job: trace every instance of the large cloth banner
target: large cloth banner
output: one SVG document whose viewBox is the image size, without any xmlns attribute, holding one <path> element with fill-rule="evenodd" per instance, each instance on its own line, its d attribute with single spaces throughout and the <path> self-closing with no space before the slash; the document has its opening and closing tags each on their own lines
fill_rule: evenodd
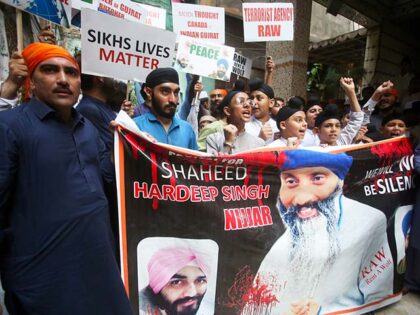
<svg viewBox="0 0 420 315">
<path fill-rule="evenodd" d="M 135 314 L 224 314 L 269 314 L 276 315 L 297 314 L 300 309 L 307 308 L 307 314 L 362 314 L 400 300 L 405 260 L 405 247 L 412 209 L 413 169 L 413 153 L 408 139 L 399 139 L 360 147 L 342 152 L 324 152 L 304 150 L 270 151 L 266 149 L 235 155 L 215 157 L 170 146 L 153 144 L 123 127 L 119 133 L 115 151 L 120 207 L 122 274 Z"/>
<path fill-rule="evenodd" d="M 125 20 L 84 8 L 82 8 L 82 27 L 81 31 L 82 43 L 82 50 L 90 52 L 86 54 L 82 54 L 82 72 L 89 74 L 113 77 L 125 80 L 130 80 L 135 79 L 144 82 L 148 74 L 153 70 L 157 68 L 168 67 L 172 66 L 173 62 L 176 38 L 176 34 L 168 31 Z"/>
<path fill-rule="evenodd" d="M 19 9 L 38 16 L 59 25 L 66 27 L 70 27 L 71 15 L 71 0 L 9 0 L 0 0 L 0 2 L 10 5 Z"/>
<path fill-rule="evenodd" d="M 247 42 L 274 41 L 288 41 L 293 40 L 294 32 L 294 9 L 292 3 L 243 3 L 242 6 L 244 33 L 244 41 Z"/>
</svg>

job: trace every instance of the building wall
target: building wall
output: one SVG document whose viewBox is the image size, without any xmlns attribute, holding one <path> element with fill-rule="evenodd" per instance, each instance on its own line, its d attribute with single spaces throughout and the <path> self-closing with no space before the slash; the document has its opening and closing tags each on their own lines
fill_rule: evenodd
<svg viewBox="0 0 420 315">
<path fill-rule="evenodd" d="M 312 0 L 311 26 L 310 31 L 310 42 L 316 42 L 336 37 L 343 34 L 362 28 L 360 25 L 340 15 L 334 16 L 326 12 L 326 7 L 323 6 Z"/>
</svg>

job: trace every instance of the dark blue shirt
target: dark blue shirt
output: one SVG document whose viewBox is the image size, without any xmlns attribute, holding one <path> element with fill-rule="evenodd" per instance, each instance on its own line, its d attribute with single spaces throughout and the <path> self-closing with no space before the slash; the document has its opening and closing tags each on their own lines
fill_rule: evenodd
<svg viewBox="0 0 420 315">
<path fill-rule="evenodd" d="M 110 315 L 131 314 L 129 303 L 125 293 L 114 256 L 106 198 L 103 189 L 103 179 L 112 180 L 113 176 L 109 152 L 105 147 L 95 127 L 74 109 L 72 123 L 66 124 L 58 117 L 53 109 L 33 98 L 29 103 L 18 108 L 0 113 L 0 271 L 9 309 L 25 309 L 28 314 L 56 315 L 61 314 L 105 314 Z"/>
<path fill-rule="evenodd" d="M 181 119 L 176 116 L 173 117 L 171 127 L 166 131 L 162 124 L 158 121 L 157 117 L 151 112 L 142 115 L 134 118 L 134 122 L 136 123 L 140 130 L 148 133 L 153 136 L 156 140 L 162 143 L 168 144 L 191 149 L 198 150 L 195 133 L 189 123 Z"/>
<path fill-rule="evenodd" d="M 111 121 L 116 119 L 116 113 L 112 110 L 110 106 L 98 99 L 87 95 L 83 95 L 83 97 L 79 103 L 76 108 L 81 114 L 92 122 L 99 132 L 100 136 L 102 140 L 105 144 L 108 149 L 113 150 L 113 141 L 114 137 L 109 127 Z"/>
</svg>

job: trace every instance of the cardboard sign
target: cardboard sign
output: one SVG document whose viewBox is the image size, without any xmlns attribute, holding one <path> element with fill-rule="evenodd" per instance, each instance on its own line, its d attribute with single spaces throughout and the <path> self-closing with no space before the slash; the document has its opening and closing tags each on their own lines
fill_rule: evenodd
<svg viewBox="0 0 420 315">
<path fill-rule="evenodd" d="M 217 43 L 224 44 L 225 40 L 225 19 L 224 8 L 220 8 L 208 6 L 177 3 L 172 3 L 173 25 L 174 32 L 181 35 L 195 38 L 199 40 Z"/>
<path fill-rule="evenodd" d="M 88 9 L 82 8 L 82 27 L 81 31 L 82 43 L 82 72 L 95 75 L 102 75 L 127 80 L 136 79 L 143 82 L 150 71 L 157 68 L 172 66 L 176 39 L 176 34 L 167 31 L 102 14 Z"/>
<path fill-rule="evenodd" d="M 24 1 L 8 0 L 0 0 L 2 2 L 6 4 L 17 8 L 24 11 L 38 16 L 42 18 L 64 27 L 70 27 L 71 15 L 71 0 L 28 0 Z"/>
<path fill-rule="evenodd" d="M 244 32 L 244 41 L 247 42 L 272 41 L 288 41 L 293 40 L 294 28 L 294 9 L 292 3 L 243 3 L 242 5 Z"/>
<path fill-rule="evenodd" d="M 235 52 L 234 57 L 233 59 L 234 63 L 232 71 L 233 73 L 238 75 L 239 76 L 244 77 L 249 79 L 251 75 L 252 61 L 252 59 L 246 57 L 239 54 L 240 53 Z"/>
<path fill-rule="evenodd" d="M 115 142 L 115 155 L 120 211 L 121 268 L 124 280 L 135 314 L 148 315 L 158 314 L 163 305 L 158 303 L 161 290 L 173 286 L 173 279 L 186 265 L 185 273 L 199 275 L 203 281 L 197 281 L 197 297 L 192 314 L 210 315 L 215 314 L 265 314 L 269 315 L 292 314 L 297 305 L 309 308 L 307 314 L 363 314 L 400 300 L 406 263 L 405 244 L 410 226 L 410 216 L 413 211 L 413 152 L 408 139 L 394 139 L 384 142 L 348 148 L 345 152 L 323 152 L 267 148 L 231 155 L 213 156 L 172 146 L 156 144 L 123 128 Z"/>
<path fill-rule="evenodd" d="M 144 22 L 143 21 L 144 24 L 162 29 L 166 29 L 166 10 L 164 9 L 149 5 L 143 4 L 138 3 L 137 5 L 143 7 L 147 12 L 146 18 Z"/>
<path fill-rule="evenodd" d="M 232 72 L 233 62 L 234 48 L 232 47 L 215 44 L 210 43 L 183 36 L 179 36 L 177 57 L 175 63 L 175 69 L 185 72 L 208 77 L 224 81 L 229 81 L 231 72 Z"/>
</svg>

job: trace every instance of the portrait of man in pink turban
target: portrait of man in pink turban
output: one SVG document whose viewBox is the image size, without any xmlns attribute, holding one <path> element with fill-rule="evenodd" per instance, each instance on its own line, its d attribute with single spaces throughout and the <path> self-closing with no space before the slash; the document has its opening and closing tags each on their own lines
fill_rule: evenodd
<svg viewBox="0 0 420 315">
<path fill-rule="evenodd" d="M 207 254 L 201 253 L 186 246 L 184 247 L 168 247 L 160 249 L 152 255 L 147 266 L 149 284 L 139 292 L 139 302 L 140 314 L 145 315 L 155 315 L 159 314 L 174 315 L 192 315 L 196 314 L 207 290 L 208 279 L 210 275 L 210 259 Z"/>
</svg>

